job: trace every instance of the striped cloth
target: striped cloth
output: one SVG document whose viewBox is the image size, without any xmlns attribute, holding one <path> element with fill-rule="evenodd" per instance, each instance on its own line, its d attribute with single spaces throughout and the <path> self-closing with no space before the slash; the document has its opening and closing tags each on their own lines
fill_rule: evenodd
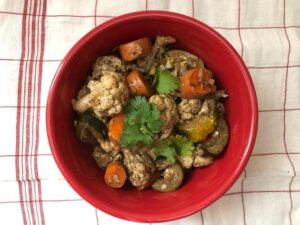
<svg viewBox="0 0 300 225">
<path fill-rule="evenodd" d="M 300 225 L 300 219 L 300 0 L 108 0 L 25 0 L 21 1 L 1 0 L 0 5 L 0 140 L 0 224 L 7 225 L 53 225 L 78 224 L 97 225 L 101 224 L 112 225 L 139 224 L 118 219 L 97 210 L 79 197 L 70 187 L 59 172 L 51 154 L 46 135 L 45 124 L 45 107 L 48 90 L 57 67 L 66 53 L 77 40 L 94 27 L 115 16 L 134 11 L 156 9 L 173 11 L 188 15 L 204 22 L 213 27 L 231 43 L 243 58 L 253 78 L 259 101 L 259 126 L 257 140 L 253 154 L 245 170 L 230 190 L 220 199 L 204 210 L 186 218 L 162 224 L 183 225 L 201 224 L 210 225 Z"/>
</svg>

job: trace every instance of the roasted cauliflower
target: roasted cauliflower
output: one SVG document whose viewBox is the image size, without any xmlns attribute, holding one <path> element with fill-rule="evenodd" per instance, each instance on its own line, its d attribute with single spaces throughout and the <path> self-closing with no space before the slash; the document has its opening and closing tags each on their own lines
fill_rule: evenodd
<svg viewBox="0 0 300 225">
<path fill-rule="evenodd" d="M 106 71 L 111 71 L 119 73 L 124 73 L 128 71 L 128 69 L 134 69 L 135 67 L 135 65 L 126 63 L 119 58 L 115 56 L 111 55 L 107 56 L 104 56 L 98 57 L 96 61 L 93 65 L 93 69 L 92 76 L 93 79 L 98 79 L 103 75 L 104 75 Z"/>
<path fill-rule="evenodd" d="M 102 77 L 98 80 L 90 80 L 87 85 L 87 86 L 90 91 L 90 93 L 81 98 L 77 100 L 73 101 L 73 107 L 75 111 L 82 113 L 91 108 L 99 119 L 104 120 L 108 117 L 111 117 L 121 112 L 124 105 L 126 105 L 129 99 L 129 92 L 127 87 L 124 81 L 124 77 L 120 74 L 116 72 L 110 71 L 104 71 Z"/>
<path fill-rule="evenodd" d="M 153 162 L 147 153 L 147 148 L 145 147 L 141 147 L 143 148 L 137 148 L 129 150 L 127 149 L 123 149 L 124 159 L 124 164 L 127 170 L 129 177 L 129 179 L 133 186 L 138 187 L 146 186 L 145 185 L 148 181 L 155 170 L 155 167 Z"/>
<path fill-rule="evenodd" d="M 182 101 L 178 104 L 177 108 L 179 116 L 179 117 L 180 122 L 184 122 L 182 121 L 193 119 L 199 112 L 201 108 L 201 103 L 199 99 L 182 99 Z"/>
</svg>

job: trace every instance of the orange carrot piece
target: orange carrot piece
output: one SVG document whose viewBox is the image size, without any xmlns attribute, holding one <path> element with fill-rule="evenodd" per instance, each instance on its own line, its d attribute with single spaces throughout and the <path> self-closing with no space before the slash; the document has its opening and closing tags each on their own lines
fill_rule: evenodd
<svg viewBox="0 0 300 225">
<path fill-rule="evenodd" d="M 146 56 L 151 53 L 152 49 L 152 45 L 150 39 L 151 38 L 146 37 L 134 41 L 123 44 L 119 46 L 119 51 L 121 56 L 124 61 L 132 61 L 138 59 L 138 58 Z"/>
<path fill-rule="evenodd" d="M 126 78 L 126 82 L 129 89 L 130 94 L 134 96 L 142 96 L 149 97 L 152 95 L 152 91 L 149 83 L 145 78 L 142 73 L 137 70 L 133 70 Z"/>
<path fill-rule="evenodd" d="M 124 126 L 124 122 L 126 117 L 125 114 L 121 113 L 111 119 L 108 125 L 108 135 L 111 141 L 114 141 L 118 143 L 120 142 L 120 140 Z"/>
<path fill-rule="evenodd" d="M 125 183 L 127 176 L 126 171 L 123 164 L 121 162 L 117 161 L 112 161 L 114 162 L 109 163 L 105 171 L 104 179 L 106 184 L 110 187 L 115 188 L 121 188 Z"/>
<path fill-rule="evenodd" d="M 212 74 L 209 70 L 202 68 L 195 68 L 189 70 L 182 75 L 180 79 L 180 92 L 182 97 L 190 99 L 191 98 L 197 98 L 205 95 L 216 90 L 215 82 L 213 78 Z"/>
</svg>

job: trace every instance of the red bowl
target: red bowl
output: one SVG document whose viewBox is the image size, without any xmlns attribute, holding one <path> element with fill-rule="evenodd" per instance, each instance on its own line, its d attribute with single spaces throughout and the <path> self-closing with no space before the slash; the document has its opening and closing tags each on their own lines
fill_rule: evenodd
<svg viewBox="0 0 300 225">
<path fill-rule="evenodd" d="M 258 115 L 256 94 L 248 71 L 239 55 L 225 39 L 210 27 L 194 19 L 179 14 L 159 11 L 147 11 L 128 14 L 114 18 L 95 28 L 78 41 L 65 57 L 58 69 L 49 92 L 46 113 L 46 120 L 48 137 L 52 152 L 57 164 L 65 178 L 78 194 L 84 199 L 99 209 L 114 216 L 128 220 L 144 222 L 157 222 L 173 220 L 187 216 L 206 207 L 224 194 L 237 179 L 244 168 L 251 154 L 255 140 L 257 128 Z M 73 126 L 74 112 L 71 105 L 71 99 L 75 97 L 78 91 L 91 71 L 92 64 L 98 56 L 107 54 L 115 47 L 122 43 L 146 36 L 153 37 L 157 35 L 169 35 L 175 37 L 177 41 L 175 47 L 189 51 L 201 57 L 207 66 L 215 75 L 221 87 L 228 91 L 229 97 L 226 103 L 227 114 L 230 130 L 230 139 L 226 152 L 210 166 L 206 168 L 196 169 L 186 178 L 183 185 L 177 191 L 169 193 L 161 193 L 151 190 L 137 191 L 132 188 L 128 188 L 117 190 L 107 187 L 103 180 L 103 174 L 91 157 L 91 150 L 88 145 L 83 145 L 76 139 Z"/>
</svg>

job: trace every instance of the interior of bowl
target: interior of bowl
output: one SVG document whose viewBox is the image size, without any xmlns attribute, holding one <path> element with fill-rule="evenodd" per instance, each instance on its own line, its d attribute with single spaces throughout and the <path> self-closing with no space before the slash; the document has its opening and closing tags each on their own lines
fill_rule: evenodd
<svg viewBox="0 0 300 225">
<path fill-rule="evenodd" d="M 208 27 L 192 19 L 177 14 L 157 12 L 135 13 L 113 19 L 96 28 L 79 41 L 66 56 L 58 70 L 49 93 L 47 108 L 47 130 L 50 144 L 55 159 L 64 176 L 75 190 L 84 198 L 98 208 L 115 216 L 130 220 L 149 222 L 165 221 L 182 217 L 190 214 L 210 204 L 224 193 L 232 184 L 241 172 L 251 153 L 256 133 L 257 119 L 257 112 L 256 99 L 251 80 L 245 67 L 233 49 L 218 35 Z M 75 97 L 78 91 L 91 71 L 91 66 L 98 56 L 107 54 L 115 47 L 122 43 L 142 37 L 148 36 L 153 38 L 158 35 L 169 35 L 175 37 L 177 41 L 174 47 L 192 52 L 204 60 L 205 64 L 214 74 L 219 84 L 228 92 L 229 97 L 226 101 L 227 116 L 230 130 L 230 139 L 226 152 L 210 166 L 202 169 L 195 169 L 187 176 L 183 185 L 177 191 L 168 193 L 161 193 L 150 190 L 138 191 L 133 188 L 128 187 L 116 190 L 106 186 L 103 180 L 103 172 L 98 168 L 90 155 L 91 151 L 90 146 L 82 144 L 76 139 L 73 124 L 74 114 L 71 104 L 71 99 Z"/>
</svg>

